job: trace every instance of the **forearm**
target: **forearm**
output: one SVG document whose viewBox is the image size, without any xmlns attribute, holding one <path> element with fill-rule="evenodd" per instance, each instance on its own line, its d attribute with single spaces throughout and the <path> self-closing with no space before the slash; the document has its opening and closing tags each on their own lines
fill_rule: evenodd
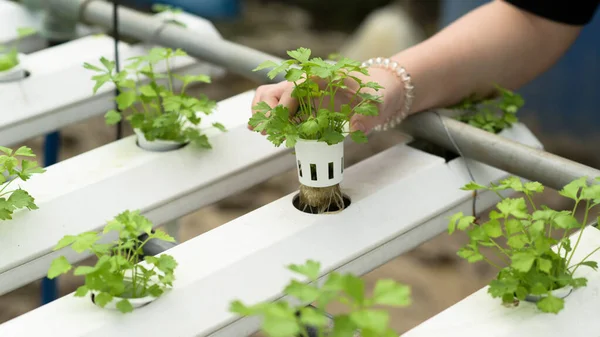
<svg viewBox="0 0 600 337">
<path fill-rule="evenodd" d="M 579 34 L 581 27 L 560 24 L 529 14 L 501 1 L 495 1 L 477 9 L 458 20 L 428 40 L 391 57 L 407 69 L 411 76 L 415 89 L 415 97 L 411 112 L 416 112 L 457 103 L 467 96 L 474 94 L 480 97 L 486 97 L 493 93 L 495 84 L 510 89 L 516 89 L 533 79 L 548 69 L 563 55 Z"/>
</svg>

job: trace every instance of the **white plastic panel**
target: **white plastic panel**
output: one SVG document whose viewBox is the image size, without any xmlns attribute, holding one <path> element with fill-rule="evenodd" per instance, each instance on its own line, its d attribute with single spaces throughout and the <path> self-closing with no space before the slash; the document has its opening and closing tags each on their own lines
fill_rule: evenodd
<svg viewBox="0 0 600 337">
<path fill-rule="evenodd" d="M 49 167 L 46 173 L 35 176 L 20 185 L 35 197 L 39 210 L 16 213 L 12 221 L 3 221 L 0 227 L 0 245 L 2 252 L 0 263 L 0 295 L 44 276 L 52 259 L 62 253 L 50 251 L 62 236 L 102 228 L 107 221 L 126 209 L 140 209 L 157 225 L 173 220 L 232 194 L 254 185 L 293 167 L 293 157 L 285 148 L 275 148 L 260 135 L 249 131 L 246 125 L 254 92 L 250 91 L 220 102 L 217 111 L 202 122 L 206 125 L 218 120 L 228 128 L 229 132 L 209 134 L 213 148 L 210 152 L 189 146 L 175 151 L 162 153 L 142 151 L 135 143 L 135 136 L 128 137 Z M 70 256 L 74 262 L 84 256 Z"/>
<path fill-rule="evenodd" d="M 114 40 L 106 36 L 88 36 L 54 47 L 28 55 L 26 67 L 31 73 L 30 77 L 18 82 L 0 83 L 0 99 L 3 103 L 4 113 L 0 114 L 0 144 L 8 146 L 42 134 L 56 130 L 66 125 L 84 120 L 90 117 L 103 114 L 114 107 L 114 86 L 108 84 L 104 86 L 93 96 L 94 83 L 91 79 L 94 73 L 82 67 L 84 62 L 98 64 L 101 56 L 114 60 Z M 173 61 L 173 71 L 177 73 L 214 75 L 223 73 L 220 69 L 197 61 L 190 57 L 179 57 Z M 131 46 L 121 42 L 120 53 L 121 65 L 127 58 L 145 54 L 149 48 L 142 45 Z"/>
<path fill-rule="evenodd" d="M 48 44 L 44 38 L 39 33 L 42 27 L 43 12 L 39 11 L 35 12 L 30 11 L 20 4 L 13 1 L 5 0 L 0 0 L 0 45 L 17 46 L 20 51 L 24 53 L 31 53 L 46 48 Z M 99 28 L 94 28 L 79 24 L 75 27 L 78 38 L 100 32 Z M 28 27 L 36 29 L 38 33 L 25 37 L 19 40 L 18 44 L 16 44 L 18 37 L 17 28 Z"/>
<path fill-rule="evenodd" d="M 456 337 L 521 337 L 598 337 L 600 330 L 600 322 L 597 318 L 597 310 L 600 305 L 600 273 L 589 268 L 583 267 L 576 270 L 576 277 L 584 277 L 588 279 L 588 283 L 586 287 L 574 290 L 565 300 L 565 308 L 557 314 L 546 314 L 539 311 L 533 303 L 522 302 L 516 307 L 509 308 L 502 306 L 500 299 L 493 299 L 487 292 L 487 286 L 439 314 L 431 318 L 403 335 L 403 337 L 428 337 L 433 336 Z M 579 261 L 597 248 L 600 242 L 600 231 L 593 227 L 587 227 L 584 231 L 582 239 L 574 257 L 574 261 Z M 600 261 L 600 252 L 595 252 L 589 259 L 593 261 Z M 579 233 L 572 236 L 573 243 Z"/>
<path fill-rule="evenodd" d="M 228 312 L 229 303 L 236 298 L 249 303 L 280 298 L 280 291 L 293 275 L 283 267 L 290 263 L 303 263 L 307 258 L 322 262 L 325 273 L 338 270 L 364 274 L 442 232 L 447 228 L 447 217 L 458 211 L 469 212 L 471 192 L 458 189 L 469 181 L 464 166 L 446 164 L 442 159 L 400 144 L 347 169 L 342 188 L 352 199 L 352 205 L 343 212 L 332 215 L 313 215 L 300 212 L 291 205 L 293 193 L 167 251 L 180 262 L 174 289 L 152 304 L 126 316 L 97 308 L 87 301 L 70 295 L 8 322 L 0 326 L 0 335 L 13 336 L 44 333 L 48 336 L 72 337 L 77 336 L 94 337 L 135 335 L 144 336 L 222 336 L 239 337 L 247 335 L 256 330 L 258 320 L 238 319 Z M 478 204 L 483 208 L 497 201 L 496 196 L 489 193 L 482 193 Z M 481 177 L 489 176 L 495 181 L 504 178 L 506 173 L 491 174 L 481 167 L 482 171 L 475 173 Z M 153 321 L 162 321 L 168 324 L 146 324 Z M 486 184 L 491 181 L 481 179 L 479 183 Z M 529 145 L 539 144 L 534 138 Z M 436 186 L 435 191 L 427 186 Z"/>
</svg>

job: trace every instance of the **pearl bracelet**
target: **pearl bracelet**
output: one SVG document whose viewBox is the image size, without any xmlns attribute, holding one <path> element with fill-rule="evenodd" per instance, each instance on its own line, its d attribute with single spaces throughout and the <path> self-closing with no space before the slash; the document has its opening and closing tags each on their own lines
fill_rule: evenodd
<svg viewBox="0 0 600 337">
<path fill-rule="evenodd" d="M 414 96 L 414 87 L 412 84 L 410 75 L 407 72 L 404 67 L 399 66 L 397 62 L 392 61 L 388 58 L 376 57 L 378 58 L 372 58 L 362 63 L 362 67 L 373 67 L 387 69 L 392 71 L 403 82 L 405 91 L 403 110 L 401 109 L 391 116 L 383 123 L 374 127 L 375 132 L 376 131 L 386 130 L 394 127 L 407 117 L 406 116 L 410 111 Z"/>
</svg>

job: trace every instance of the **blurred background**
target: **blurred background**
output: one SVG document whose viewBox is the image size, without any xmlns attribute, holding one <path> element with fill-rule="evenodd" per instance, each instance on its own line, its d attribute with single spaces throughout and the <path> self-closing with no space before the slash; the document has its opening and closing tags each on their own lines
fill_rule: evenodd
<svg viewBox="0 0 600 337">
<path fill-rule="evenodd" d="M 211 20 L 224 38 L 282 57 L 286 50 L 304 47 L 312 49 L 314 55 L 323 57 L 335 52 L 359 60 L 377 56 L 388 56 L 422 41 L 473 8 L 488 1 L 479 0 L 174 0 L 162 2 Z M 549 151 L 600 169 L 600 156 L 596 150 L 597 139 L 600 135 L 595 128 L 600 118 L 598 109 L 600 93 L 600 14 L 584 31 L 574 46 L 561 61 L 542 77 L 520 90 L 527 102 L 519 115 Z M 470 265 L 456 256 L 455 252 L 467 240 L 462 235 L 442 235 L 364 276 L 370 286 L 379 278 L 392 278 L 413 286 L 413 306 L 394 312 L 393 325 L 399 333 L 403 333 L 482 287 L 494 276 L 494 271 L 485 265 Z M 244 192 L 188 215 L 182 219 L 181 238 L 186 241 L 296 190 L 297 182 L 295 171 L 290 171 Z M 62 129 L 61 161 L 111 142 L 115 139 L 114 129 L 106 127 L 102 116 Z M 0 297 L 0 323 L 36 308 L 40 303 L 39 281 Z M 258 84 L 235 75 L 228 75 L 210 84 L 194 88 L 217 101 L 254 88 Z M 350 165 L 399 142 L 402 136 L 390 132 L 376 136 L 367 144 L 348 149 Z M 547 190 L 539 201 L 553 208 L 570 207 L 562 203 L 555 191 Z M 81 282 L 77 279 L 62 277 L 59 282 L 61 296 L 73 291 Z M 122 4 L 146 11 L 150 10 L 153 1 L 139 0 L 122 0 Z M 41 137 L 25 143 L 41 155 L 43 141 Z"/>
</svg>

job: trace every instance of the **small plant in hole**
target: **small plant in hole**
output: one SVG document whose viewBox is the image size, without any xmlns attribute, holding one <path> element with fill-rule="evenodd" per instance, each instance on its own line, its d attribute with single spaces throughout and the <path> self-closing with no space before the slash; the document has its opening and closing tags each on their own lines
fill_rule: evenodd
<svg viewBox="0 0 600 337">
<path fill-rule="evenodd" d="M 460 103 L 448 109 L 463 110 L 467 112 L 456 119 L 470 125 L 484 130 L 496 134 L 518 122 L 517 113 L 524 104 L 524 100 L 521 95 L 509 90 L 496 85 L 496 88 L 500 95 L 498 97 L 482 100 L 478 100 L 473 96 L 467 98 Z"/>
<path fill-rule="evenodd" d="M 497 134 L 518 122 L 517 113 L 524 104 L 524 100 L 521 95 L 496 85 L 499 95 L 488 99 L 477 99 L 473 94 L 459 103 L 447 108 L 451 110 L 459 110 L 465 113 L 455 118 L 459 121 L 492 133 Z M 413 147 L 444 158 L 448 161 L 459 157 L 458 153 L 422 140 L 416 140 L 409 144 Z"/>
<path fill-rule="evenodd" d="M 165 13 L 169 14 L 167 21 L 168 22 L 178 25 L 184 28 L 187 28 L 186 24 L 176 19 L 177 15 L 183 12 L 181 8 L 163 4 L 153 4 L 152 7 L 152 11 L 155 13 Z"/>
<path fill-rule="evenodd" d="M 390 314 L 380 306 L 405 307 L 411 305 L 411 295 L 409 287 L 398 283 L 390 279 L 379 279 L 375 285 L 372 297 L 367 297 L 364 280 L 351 274 L 331 273 L 321 286 L 316 285 L 320 272 L 320 263 L 309 259 L 302 265 L 289 265 L 288 269 L 309 279 L 310 283 L 294 279 L 285 288 L 283 293 L 291 297 L 292 301 L 299 304 L 291 304 L 285 301 L 259 303 L 254 305 L 247 305 L 238 300 L 231 303 L 229 311 L 244 316 L 258 316 L 262 318 L 262 331 L 269 337 L 309 337 L 309 330 L 317 332 L 311 336 L 326 337 L 397 337 L 398 333 L 390 327 Z M 344 305 L 347 309 L 345 313 L 334 315 L 331 321 L 326 315 L 326 307 L 334 303 Z M 314 302 L 314 306 L 306 305 Z"/>
<path fill-rule="evenodd" d="M 18 178 L 25 182 L 33 175 L 45 172 L 44 168 L 39 167 L 35 160 L 23 159 L 19 160 L 17 157 L 35 158 L 35 155 L 29 147 L 23 146 L 14 151 L 9 148 L 0 146 L 0 220 L 11 220 L 14 212 L 20 209 L 25 209 L 33 210 L 38 209 L 32 196 L 26 191 L 19 187 L 14 189 L 10 188 Z"/>
<path fill-rule="evenodd" d="M 6 51 L 7 47 L 0 45 L 0 72 L 7 71 L 15 67 L 20 63 L 19 56 L 18 48 L 18 44 L 21 38 L 31 35 L 35 34 L 36 30 L 32 28 L 27 27 L 17 28 L 18 38 L 14 46 Z"/>
<path fill-rule="evenodd" d="M 157 256 L 143 256 L 143 247 L 151 238 L 171 242 L 176 241 L 162 230 L 152 230 L 152 223 L 137 211 L 125 211 L 107 223 L 102 232 L 86 232 L 75 236 L 69 235 L 62 238 L 53 249 L 58 250 L 69 246 L 77 253 L 91 253 L 98 258 L 95 266 L 80 266 L 74 269 L 73 276 L 85 276 L 85 283 L 76 290 L 75 296 L 83 297 L 92 292 L 94 303 L 101 307 L 113 302 L 118 310 L 124 313 L 132 312 L 134 308 L 129 300 L 149 297 L 153 299 L 161 296 L 167 289 L 171 288 L 177 263 L 172 256 L 165 254 Z M 63 255 L 53 260 L 47 275 L 50 280 L 70 271 L 73 267 Z M 116 240 L 106 243 L 100 243 L 101 236 L 115 232 L 119 235 Z M 144 232 L 148 237 L 142 241 L 140 237 Z"/>
<path fill-rule="evenodd" d="M 343 145 L 341 144 L 348 135 L 357 143 L 365 143 L 368 139 L 362 131 L 349 132 L 349 120 L 356 114 L 371 116 L 378 116 L 378 104 L 382 99 L 376 92 L 382 88 L 378 83 L 365 81 L 360 77 L 369 73 L 359 62 L 342 57 L 329 61 L 317 57 L 311 58 L 311 49 L 301 48 L 286 52 L 291 58 L 280 63 L 266 61 L 253 70 L 271 69 L 266 76 L 272 79 L 284 71 L 286 80 L 295 84 L 291 96 L 299 101 L 298 111 L 291 111 L 282 105 L 271 107 L 263 100 L 253 107 L 255 112 L 248 122 L 254 131 L 266 133 L 268 140 L 276 146 L 283 144 L 290 148 L 295 147 L 298 155 L 298 143 L 315 142 L 329 146 L 342 145 L 341 152 L 343 157 Z M 323 210 L 328 209 L 332 205 L 341 210 L 344 204 L 339 184 L 322 187 L 308 186 L 301 183 L 300 190 L 300 207 L 312 207 Z M 333 98 L 343 93 L 349 96 L 347 104 L 337 104 Z M 328 161 L 338 164 L 342 158 L 333 158 Z M 309 165 L 303 165 L 306 169 L 305 175 L 310 177 Z M 299 173 L 299 179 L 303 176 Z"/>
<path fill-rule="evenodd" d="M 538 296 L 537 306 L 542 312 L 557 313 L 564 308 L 564 299 L 555 295 L 552 291 L 568 287 L 577 288 L 586 286 L 588 279 L 574 276 L 579 267 L 597 268 L 597 262 L 587 260 L 598 248 L 580 261 L 574 261 L 573 257 L 579 245 L 581 237 L 591 209 L 600 203 L 600 185 L 594 184 L 588 186 L 585 176 L 566 185 L 559 193 L 564 197 L 574 200 L 576 204 L 572 210 L 557 211 L 544 206 L 535 205 L 532 196 L 543 191 L 544 186 L 538 182 L 522 182 L 518 177 L 510 177 L 497 184 L 491 184 L 489 188 L 472 182 L 463 187 L 464 190 L 489 190 L 498 194 L 502 199 L 489 214 L 489 221 L 480 225 L 474 216 L 466 216 L 461 212 L 453 215 L 450 220 L 448 230 L 451 235 L 455 230 L 466 231 L 471 241 L 458 251 L 458 255 L 471 263 L 483 261 L 498 269 L 498 276 L 489 284 L 488 293 L 493 297 L 502 299 L 503 304 L 508 305 L 525 300 L 529 296 Z M 480 249 L 484 247 L 489 247 L 508 266 L 504 268 L 490 260 Z M 499 192 L 505 190 L 511 190 L 522 193 L 525 197 L 511 198 L 504 198 Z M 584 207 L 584 218 L 581 224 L 574 215 L 579 206 Z M 580 231 L 575 242 L 571 242 L 571 234 Z M 501 245 L 500 240 L 506 240 L 506 246 Z"/>
<path fill-rule="evenodd" d="M 202 121 L 199 112 L 207 115 L 211 114 L 217 104 L 213 101 L 208 99 L 205 95 L 191 96 L 185 93 L 191 83 L 210 83 L 210 77 L 205 75 L 178 75 L 172 73 L 172 64 L 174 58 L 187 55 L 184 51 L 165 48 L 152 48 L 147 55 L 130 58 L 128 63 L 123 70 L 116 72 L 115 62 L 102 57 L 100 67 L 85 62 L 84 67 L 98 74 L 91 77 L 96 83 L 93 90 L 94 93 L 106 83 L 111 83 L 117 87 L 120 92 L 115 99 L 119 110 L 131 109 L 133 113 L 126 117 L 134 129 L 140 130 L 148 141 L 162 140 L 183 143 L 190 142 L 202 148 L 211 148 L 208 138 L 198 127 Z M 110 125 L 117 124 L 122 118 L 122 112 L 111 110 L 105 114 L 106 123 Z M 156 71 L 158 64 L 164 64 L 166 71 L 165 75 Z M 219 123 L 213 123 L 212 127 L 225 132 L 224 126 Z M 181 81 L 181 88 L 177 91 L 173 82 Z M 146 84 L 138 84 L 143 80 L 150 82 Z"/>
</svg>

